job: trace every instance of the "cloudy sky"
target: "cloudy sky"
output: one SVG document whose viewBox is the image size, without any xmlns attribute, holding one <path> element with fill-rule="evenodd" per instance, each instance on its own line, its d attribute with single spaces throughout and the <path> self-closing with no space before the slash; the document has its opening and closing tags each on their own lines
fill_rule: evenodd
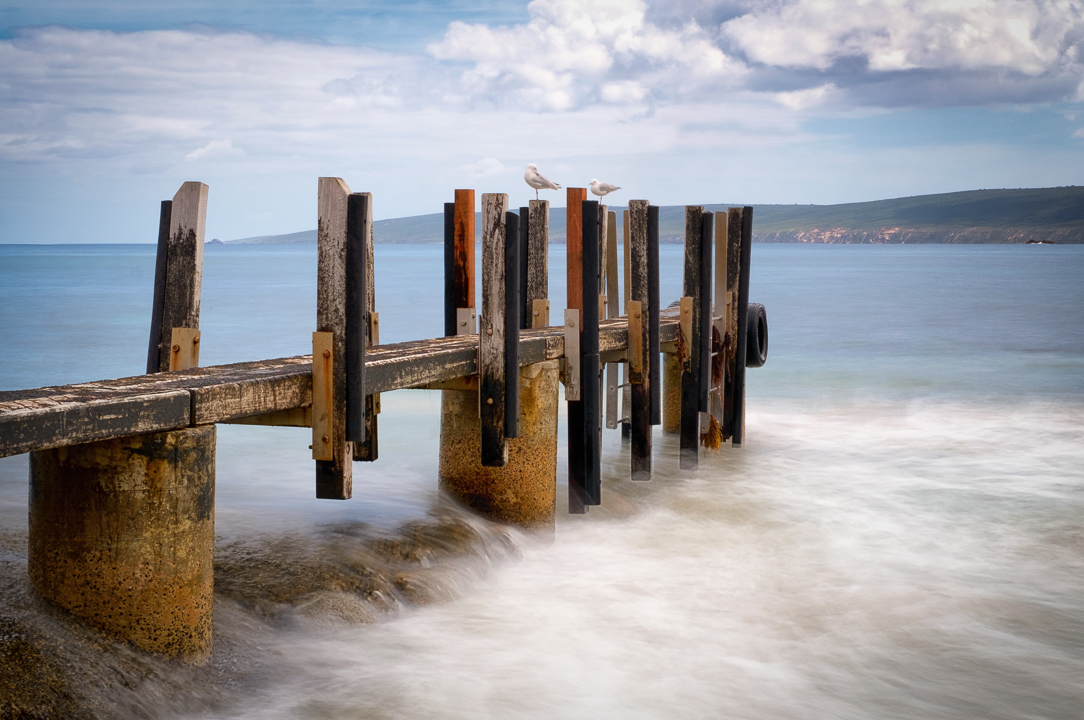
<svg viewBox="0 0 1084 720">
<path fill-rule="evenodd" d="M 179 0 L 159 4 L 139 0 L 7 0 L 0 10 L 0 242 L 153 242 L 159 205 L 186 179 L 210 184 L 207 236 L 225 239 L 314 228 L 317 176 L 340 175 L 356 191 L 372 191 L 377 219 L 438 212 L 457 186 L 510 194 L 515 207 L 534 197 L 521 178 L 528 161 L 565 186 L 585 186 L 594 176 L 624 186 L 615 203 L 644 197 L 658 204 L 733 203 L 837 203 L 970 189 L 1084 184 L 1084 0 L 532 0 L 345 2 L 338 0 Z M 563 194 L 547 194 L 555 206 L 563 205 Z"/>
</svg>

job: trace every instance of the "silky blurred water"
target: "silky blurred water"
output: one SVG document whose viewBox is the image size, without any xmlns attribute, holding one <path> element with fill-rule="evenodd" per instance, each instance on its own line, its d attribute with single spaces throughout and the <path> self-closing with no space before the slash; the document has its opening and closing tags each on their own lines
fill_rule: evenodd
<svg viewBox="0 0 1084 720">
<path fill-rule="evenodd" d="M 653 482 L 628 482 L 628 446 L 607 432 L 603 460 L 604 506 L 583 517 L 560 514 L 553 544 L 518 535 L 519 559 L 498 558 L 447 602 L 408 610 L 389 623 L 258 626 L 230 611 L 215 619 L 223 632 L 259 634 L 265 681 L 237 689 L 230 702 L 168 710 L 169 716 L 263 718 L 706 718 L 1079 718 L 1084 707 L 1084 246 L 801 246 L 755 245 L 750 299 L 766 304 L 770 329 L 769 364 L 749 372 L 747 443 L 704 456 L 698 472 L 678 471 L 676 439 L 656 433 Z M 144 366 L 154 256 L 151 246 L 0 246 L 0 390 L 138 374 Z M 314 534 L 344 520 L 389 527 L 426 513 L 435 504 L 439 395 L 412 391 L 384 395 L 379 463 L 356 466 L 353 501 L 315 501 L 307 429 L 219 426 L 217 530 L 223 542 L 273 531 Z M 306 353 L 315 316 L 315 250 L 308 247 L 206 247 L 201 360 L 204 365 Z M 442 330 L 441 247 L 377 245 L 377 301 L 385 343 L 436 335 Z M 27 461 L 24 456 L 0 459 L 0 528 L 25 532 Z M 662 298 L 666 304 L 680 293 L 680 247 L 662 246 Z M 550 258 L 551 317 L 560 317 L 564 286 L 563 245 Z"/>
</svg>

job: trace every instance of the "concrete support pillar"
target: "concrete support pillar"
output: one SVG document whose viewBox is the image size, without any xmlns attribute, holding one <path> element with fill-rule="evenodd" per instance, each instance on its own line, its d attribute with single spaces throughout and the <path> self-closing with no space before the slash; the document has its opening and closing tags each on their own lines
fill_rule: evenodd
<svg viewBox="0 0 1084 720">
<path fill-rule="evenodd" d="M 31 453 L 28 552 L 30 580 L 40 595 L 98 629 L 147 651 L 173 656 L 187 662 L 201 662 L 210 655 L 212 639 L 215 460 L 215 426 L 204 426 L 35 452 Z"/>
<path fill-rule="evenodd" d="M 680 430 L 681 398 L 681 367 L 676 353 L 662 353 L 663 362 L 662 369 L 663 378 L 662 401 L 662 429 L 665 434 L 678 434 Z"/>
<path fill-rule="evenodd" d="M 556 359 L 525 366 L 520 369 L 520 437 L 508 440 L 508 464 L 502 468 L 481 466 L 480 420 L 477 391 L 443 390 L 439 466 L 439 478 L 441 487 L 473 509 L 494 520 L 528 528 L 552 530 L 555 522 L 559 367 Z"/>
</svg>

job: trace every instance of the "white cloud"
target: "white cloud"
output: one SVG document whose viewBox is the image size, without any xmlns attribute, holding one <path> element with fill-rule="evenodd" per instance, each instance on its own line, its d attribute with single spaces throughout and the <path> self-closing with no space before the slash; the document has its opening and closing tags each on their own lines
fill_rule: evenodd
<svg viewBox="0 0 1084 720">
<path fill-rule="evenodd" d="M 507 169 L 497 158 L 483 158 L 476 162 L 462 166 L 458 169 L 474 180 L 475 179 L 498 175 L 507 171 Z"/>
<path fill-rule="evenodd" d="M 639 0 L 535 0 L 528 5 L 528 24 L 496 28 L 481 24 L 451 23 L 442 41 L 428 45 L 429 52 L 439 60 L 472 63 L 460 78 L 466 92 L 476 99 L 498 101 L 503 98 L 543 111 L 564 111 L 596 101 L 638 103 L 650 97 L 656 99 L 679 96 L 684 92 L 709 84 L 732 83 L 743 74 L 742 64 L 727 56 L 695 20 L 677 28 L 663 28 L 645 20 L 647 5 Z"/>
<path fill-rule="evenodd" d="M 827 69 L 841 59 L 861 58 L 873 72 L 886 72 L 925 69 L 963 69 L 1002 68 L 1033 77 L 1084 60 L 1079 50 L 1084 34 L 1084 14 L 1080 0 L 792 0 L 781 2 L 756 2 L 748 13 L 723 23 L 723 32 L 754 62 L 781 67 Z"/>
<path fill-rule="evenodd" d="M 190 161 L 194 161 L 202 159 L 216 159 L 240 156 L 245 154 L 241 148 L 237 148 L 233 146 L 232 140 L 228 139 L 224 140 L 214 140 L 199 148 L 189 153 L 185 156 L 185 160 Z"/>
<path fill-rule="evenodd" d="M 1082 127 L 1074 132 L 1072 136 L 1071 137 L 1084 139 L 1084 127 Z"/>
</svg>

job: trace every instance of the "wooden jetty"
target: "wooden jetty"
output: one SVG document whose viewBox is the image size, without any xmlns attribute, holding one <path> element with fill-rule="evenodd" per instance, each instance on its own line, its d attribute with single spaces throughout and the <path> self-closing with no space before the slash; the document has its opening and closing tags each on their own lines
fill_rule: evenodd
<svg viewBox="0 0 1084 720">
<path fill-rule="evenodd" d="M 0 456 L 30 452 L 29 574 L 43 597 L 100 629 L 145 649 L 198 663 L 210 653 L 214 534 L 214 425 L 223 423 L 312 427 L 316 496 L 344 500 L 352 494 L 353 463 L 378 461 L 380 394 L 405 389 L 443 390 L 439 482 L 450 494 L 493 519 L 552 532 L 556 502 L 558 381 L 564 385 L 568 416 L 569 512 L 581 513 L 601 503 L 601 434 L 620 427 L 631 444 L 630 477 L 639 481 L 652 476 L 652 426 L 680 434 L 681 468 L 696 468 L 702 447 L 716 448 L 727 438 L 737 447 L 744 436 L 744 368 L 764 363 L 767 344 L 765 310 L 748 302 L 752 207 L 712 214 L 694 206 L 687 207 L 683 296 L 671 309 L 659 307 L 658 209 L 645 200 L 632 200 L 624 216 L 624 308 L 620 307 L 616 214 L 575 188 L 568 189 L 568 306 L 560 325 L 550 326 L 548 274 L 549 203 L 537 200 L 513 214 L 503 193 L 481 195 L 482 288 L 480 313 L 475 299 L 475 193 L 460 189 L 445 207 L 445 337 L 380 345 L 373 247 L 373 195 L 352 192 L 341 178 L 320 178 L 318 205 L 318 310 L 310 355 L 199 368 L 199 298 L 208 186 L 190 181 L 162 205 L 146 375 L 0 393 Z"/>
</svg>

